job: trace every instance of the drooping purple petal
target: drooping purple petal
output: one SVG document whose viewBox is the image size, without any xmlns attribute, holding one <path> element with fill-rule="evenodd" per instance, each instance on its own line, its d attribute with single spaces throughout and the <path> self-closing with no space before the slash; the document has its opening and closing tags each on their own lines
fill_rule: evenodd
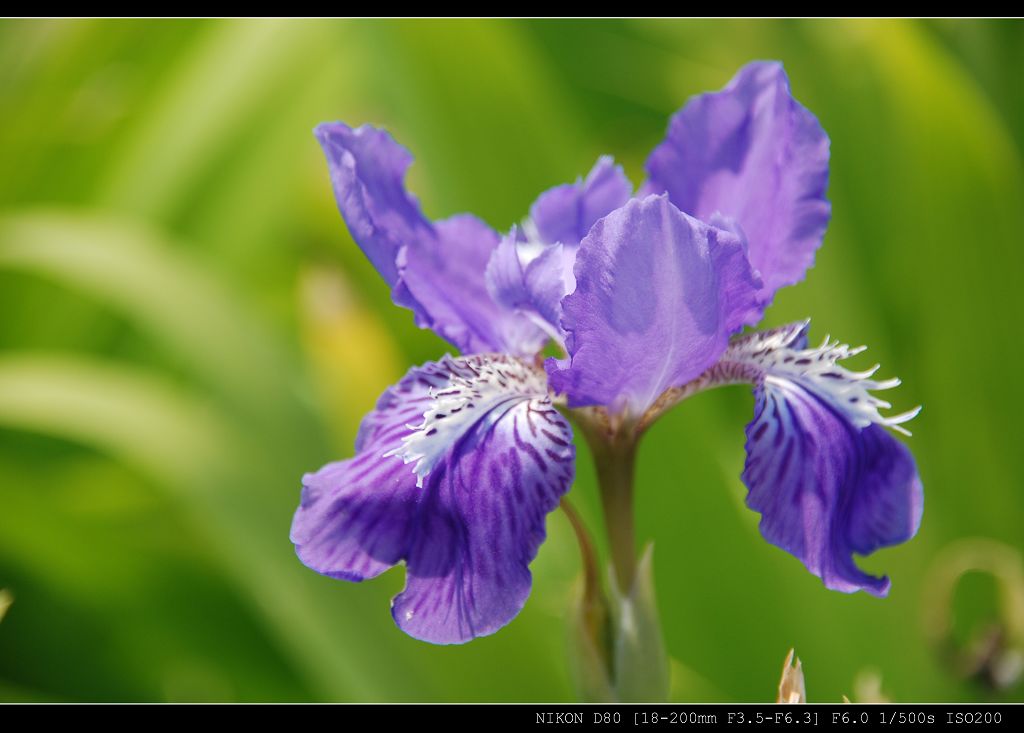
<svg viewBox="0 0 1024 733">
<path fill-rule="evenodd" d="M 400 561 L 406 554 L 410 522 L 418 502 L 414 478 L 400 460 L 382 460 L 375 452 L 358 453 L 354 458 L 328 464 L 315 473 L 304 475 L 301 504 L 293 520 L 290 537 L 302 562 L 313 570 L 334 578 L 357 581 L 375 577 Z"/>
<path fill-rule="evenodd" d="M 531 587 L 530 564 L 545 536 L 545 518 L 569 487 L 573 473 L 573 449 L 569 425 L 548 400 L 542 374 L 513 357 L 446 358 L 410 371 L 400 383 L 387 391 L 361 428 L 355 458 L 329 465 L 304 479 L 303 499 L 292 526 L 292 540 L 302 561 L 318 572 L 352 581 L 371 577 L 404 559 L 407 567 L 406 589 L 394 599 L 392 609 L 397 624 L 410 635 L 435 643 L 459 643 L 493 632 L 509 622 L 522 608 Z"/>
<path fill-rule="evenodd" d="M 413 310 L 418 326 L 430 328 L 464 352 L 505 352 L 532 356 L 542 345 L 545 337 L 526 317 L 499 306 L 488 294 L 485 281 L 485 268 L 500 239 L 487 225 L 471 215 L 458 215 L 434 224 L 424 217 L 415 198 L 405 190 L 404 175 L 413 157 L 386 132 L 368 125 L 353 129 L 339 122 L 317 126 L 316 133 L 326 155 L 338 205 L 354 239 L 392 289 L 395 302 Z"/>
<path fill-rule="evenodd" d="M 364 418 L 355 443 L 356 457 L 327 464 L 318 471 L 304 476 L 301 502 L 292 524 L 291 539 L 302 562 L 318 572 L 333 577 L 354 581 L 375 577 L 401 560 L 407 551 L 410 523 L 420 499 L 413 474 L 399 458 L 383 459 L 383 455 L 397 446 L 412 432 L 408 425 L 418 423 L 433 403 L 429 390 L 443 388 L 450 383 L 452 368 L 450 358 L 411 369 L 399 383 L 384 392 L 373 411 Z"/>
<path fill-rule="evenodd" d="M 755 421 L 747 428 L 747 463 L 742 477 L 749 490 L 747 505 L 762 514 L 760 528 L 766 539 L 797 557 L 830 588 L 846 592 L 865 590 L 876 595 L 887 595 L 890 579 L 870 576 L 857 567 L 852 554 L 868 554 L 879 547 L 903 543 L 915 534 L 920 520 L 922 489 L 910 451 L 878 425 L 858 429 L 803 387 L 784 389 L 765 384 L 759 391 Z"/>
<path fill-rule="evenodd" d="M 846 592 L 861 590 L 884 596 L 889 590 L 889 578 L 870 576 L 858 567 L 852 557 L 909 540 L 919 528 L 923 503 L 922 487 L 911 452 L 885 429 L 885 425 L 896 428 L 917 414 L 917 410 L 891 417 L 882 417 L 878 410 L 889 406 L 869 392 L 895 385 L 896 381 L 875 382 L 869 372 L 849 372 L 836 362 L 858 351 L 829 341 L 816 349 L 806 348 L 806 322 L 741 339 L 731 347 L 722 360 L 752 368 L 756 399 L 755 417 L 746 430 L 747 459 L 742 477 L 749 490 L 747 504 L 762 515 L 760 528 L 766 539 L 799 558 L 829 588 Z"/>
<path fill-rule="evenodd" d="M 649 178 L 643 191 L 654 193 L 667 191 L 673 203 L 682 210 L 707 222 L 717 213 L 736 222 L 748 241 L 750 262 L 763 278 L 763 298 L 768 301 L 778 288 L 798 282 L 812 264 L 830 217 L 830 205 L 825 196 L 828 178 L 829 140 L 814 115 L 792 98 L 786 73 L 778 62 L 754 62 L 742 68 L 723 91 L 695 96 L 672 118 L 666 139 L 653 151 L 646 165 Z"/>
<path fill-rule="evenodd" d="M 599 221 L 581 244 L 574 269 L 578 287 L 563 300 L 563 327 L 568 333 L 569 360 L 547 362 L 550 384 L 555 391 L 567 393 L 570 406 L 601 405 L 639 416 L 668 388 L 688 382 L 714 363 L 727 347 L 729 335 L 761 317 L 756 297 L 760 283 L 750 269 L 738 238 L 683 214 L 663 195 L 634 200 Z"/>
<path fill-rule="evenodd" d="M 583 239 L 597 220 L 625 204 L 632 195 L 632 185 L 620 167 L 615 165 L 611 156 L 603 156 L 596 163 L 585 179 L 555 187 L 541 194 L 531 207 L 527 237 L 545 244 L 560 243 L 567 246 L 575 246 Z"/>
<path fill-rule="evenodd" d="M 428 475 L 424 486 L 432 502 L 414 533 L 408 561 L 408 580 L 405 590 L 394 600 L 392 612 L 397 624 L 414 637 L 441 643 L 457 643 L 494 632 L 513 618 L 525 603 L 532 581 L 528 567 L 545 537 L 545 515 L 554 509 L 572 482 L 574 456 L 568 423 L 549 403 L 533 400 L 514 404 L 489 430 L 481 426 L 468 436 L 460 451 L 451 454 L 442 468 Z M 446 533 L 446 542 L 436 541 Z"/>
</svg>

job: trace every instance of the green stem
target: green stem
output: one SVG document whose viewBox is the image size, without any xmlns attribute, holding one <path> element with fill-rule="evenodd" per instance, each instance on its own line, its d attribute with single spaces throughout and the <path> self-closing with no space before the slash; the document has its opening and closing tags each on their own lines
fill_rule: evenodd
<svg viewBox="0 0 1024 733">
<path fill-rule="evenodd" d="M 596 470 L 610 552 L 615 589 L 610 598 L 607 636 L 595 633 L 594 617 L 584 613 L 577 623 L 585 624 L 585 636 L 592 641 L 586 652 L 606 638 L 610 644 L 610 653 L 600 663 L 596 655 L 583 656 L 582 670 L 591 674 L 582 677 L 590 686 L 583 686 L 584 694 L 599 699 L 609 698 L 623 701 L 666 700 L 669 692 L 670 668 L 658 619 L 653 583 L 650 547 L 639 562 L 637 557 L 633 507 L 636 454 L 640 432 L 636 420 L 608 414 L 603 408 L 580 408 L 569 412 L 589 444 Z M 605 674 L 594 674 L 592 668 L 604 664 Z M 594 680 L 608 680 L 608 684 L 596 684 Z M 574 520 L 570 507 L 566 513 Z"/>
<path fill-rule="evenodd" d="M 586 432 L 592 450 L 601 497 L 606 529 L 610 547 L 615 577 L 621 593 L 628 594 L 633 586 L 637 561 L 636 556 L 633 503 L 635 462 L 637 444 L 634 432 L 630 428 L 621 428 L 608 432 Z"/>
</svg>

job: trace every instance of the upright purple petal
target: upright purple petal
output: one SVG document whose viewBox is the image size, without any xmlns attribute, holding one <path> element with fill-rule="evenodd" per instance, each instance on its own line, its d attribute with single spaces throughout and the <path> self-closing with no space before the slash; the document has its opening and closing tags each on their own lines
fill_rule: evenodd
<svg viewBox="0 0 1024 733">
<path fill-rule="evenodd" d="M 575 254 L 561 244 L 540 244 L 519 240 L 518 229 L 514 228 L 502 241 L 491 256 L 486 272 L 488 290 L 494 300 L 508 309 L 524 314 L 560 343 L 564 338 L 561 329 L 561 301 L 575 281 L 571 271 Z"/>
<path fill-rule="evenodd" d="M 654 193 L 667 191 L 673 203 L 682 210 L 707 222 L 716 214 L 733 221 L 746 236 L 751 263 L 763 279 L 763 298 L 768 301 L 778 288 L 798 282 L 812 264 L 830 217 L 830 205 L 825 196 L 828 178 L 829 140 L 814 115 L 793 99 L 785 72 L 778 62 L 754 62 L 742 68 L 723 91 L 695 96 L 672 118 L 666 139 L 653 151 L 646 165 L 649 179 L 643 190 Z"/>
<path fill-rule="evenodd" d="M 406 589 L 393 600 L 392 610 L 397 624 L 412 636 L 435 643 L 459 643 L 493 632 L 508 623 L 523 607 L 531 586 L 529 566 L 545 536 L 545 519 L 572 482 L 574 455 L 570 427 L 548 400 L 542 374 L 514 357 L 479 356 L 443 360 L 410 371 L 398 385 L 390 389 L 361 427 L 356 458 L 329 465 L 304 480 L 303 500 L 293 522 L 292 539 L 303 562 L 321 573 L 348 580 L 368 579 L 404 559 L 407 569 Z"/>
<path fill-rule="evenodd" d="M 515 228 L 501 243 L 491 256 L 487 269 L 487 289 L 496 302 L 528 317 L 560 344 L 565 336 L 561 329 L 561 299 L 575 288 L 573 266 L 579 244 L 596 221 L 626 203 L 631 198 L 632 186 L 620 167 L 615 165 L 609 156 L 599 159 L 586 178 L 550 189 L 542 194 L 533 205 L 521 231 Z"/>
<path fill-rule="evenodd" d="M 338 206 L 355 241 L 388 284 L 394 287 L 399 277 L 396 259 L 404 243 L 433 238 L 432 226 L 421 213 L 416 199 L 405 190 L 404 180 L 406 171 L 414 158 L 384 130 L 367 125 L 353 129 L 341 123 L 325 123 L 316 128 L 315 133 L 325 153 Z"/>
<path fill-rule="evenodd" d="M 855 373 L 838 366 L 837 362 L 857 351 L 829 341 L 816 349 L 806 348 L 806 322 L 742 339 L 733 345 L 721 361 L 750 367 L 755 384 L 756 406 L 754 420 L 747 426 L 747 458 L 742 477 L 749 490 L 747 504 L 762 515 L 760 529 L 767 540 L 796 556 L 831 589 L 847 592 L 862 590 L 885 596 L 890 586 L 888 577 L 877 578 L 862 571 L 852 557 L 909 540 L 919 528 L 923 503 L 922 487 L 913 458 L 906 447 L 885 430 L 885 426 L 896 427 L 917 414 L 917 410 L 891 417 L 882 417 L 878 410 L 889 406 L 869 392 L 895 385 L 896 381 L 875 382 L 869 372 Z"/>
<path fill-rule="evenodd" d="M 738 238 L 681 213 L 665 196 L 650 196 L 642 200 L 634 200 L 599 221 L 581 243 L 575 266 L 577 288 L 563 300 L 563 327 L 568 333 L 569 361 L 548 362 L 549 381 L 554 391 L 567 393 L 570 406 L 601 405 L 639 416 L 668 388 L 688 382 L 714 363 L 726 348 L 730 334 L 761 317 L 756 297 L 760 283 L 751 271 Z"/>
<path fill-rule="evenodd" d="M 479 219 L 465 214 L 434 223 L 424 217 L 415 198 L 405 190 L 404 175 L 413 157 L 386 132 L 368 125 L 353 129 L 339 122 L 320 125 L 315 132 L 325 152 L 339 208 L 354 239 L 392 289 L 395 302 L 412 310 L 419 326 L 433 330 L 464 352 L 499 351 L 532 356 L 543 344 L 544 334 L 525 317 L 499 306 L 488 294 L 485 281 L 485 268 L 499 241 L 497 235 Z"/>
<path fill-rule="evenodd" d="M 585 179 L 555 187 L 541 194 L 531 207 L 527 236 L 545 244 L 560 243 L 569 246 L 575 246 L 583 239 L 597 220 L 625 204 L 632 196 L 632 185 L 620 167 L 615 165 L 611 157 L 605 155 L 599 159 Z"/>
</svg>

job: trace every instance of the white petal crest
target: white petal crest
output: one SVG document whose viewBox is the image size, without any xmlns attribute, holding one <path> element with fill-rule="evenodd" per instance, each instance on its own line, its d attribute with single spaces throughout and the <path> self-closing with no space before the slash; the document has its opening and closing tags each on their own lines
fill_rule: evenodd
<svg viewBox="0 0 1024 733">
<path fill-rule="evenodd" d="M 398 456 L 405 463 L 413 463 L 418 486 L 454 444 L 474 429 L 486 429 L 502 417 L 511 407 L 528 400 L 550 401 L 544 374 L 520 359 L 504 355 L 478 355 L 453 359 L 449 363 L 452 375 L 447 384 L 440 387 L 431 387 L 428 392 L 432 401 L 420 424 L 409 426 L 412 431 L 399 446 L 384 456 Z"/>
<path fill-rule="evenodd" d="M 817 348 L 807 348 L 808 320 L 750 335 L 735 341 L 722 358 L 722 362 L 736 362 L 753 367 L 762 373 L 766 383 L 784 391 L 794 382 L 822 397 L 859 429 L 874 424 L 886 426 L 906 435 L 911 433 L 901 426 L 920 412 L 920 406 L 895 415 L 883 416 L 878 410 L 892 408 L 890 403 L 875 396 L 871 392 L 894 388 L 900 384 L 899 378 L 876 380 L 872 378 L 880 366 L 859 372 L 852 371 L 840 366 L 838 362 L 865 351 L 865 346 L 854 347 L 832 340 L 827 336 Z"/>
</svg>

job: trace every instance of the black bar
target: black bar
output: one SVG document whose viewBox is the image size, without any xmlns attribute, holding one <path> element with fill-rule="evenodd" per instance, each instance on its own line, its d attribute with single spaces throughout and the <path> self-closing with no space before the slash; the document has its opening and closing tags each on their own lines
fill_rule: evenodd
<svg viewBox="0 0 1024 733">
<path fill-rule="evenodd" d="M 779 729 L 796 730 L 867 731 L 937 729 L 988 729 L 1017 730 L 1024 722 L 1024 703 L 976 704 L 818 704 L 796 705 L 753 704 L 548 704 L 317 704 L 307 705 L 275 704 L 33 704 L 0 704 L 0 721 L 11 724 L 20 714 L 31 715 L 35 724 L 48 715 L 73 714 L 76 724 L 86 721 L 91 712 L 103 716 L 103 721 L 158 715 L 163 723 L 173 723 L 175 719 L 211 722 L 211 718 L 224 714 L 235 725 L 248 715 L 264 724 L 273 724 L 276 718 L 292 726 L 308 715 L 325 714 L 341 731 L 358 724 L 360 730 L 389 730 L 401 725 L 406 730 L 422 731 L 428 727 L 450 730 L 452 725 L 486 731 L 491 729 L 536 730 L 552 729 L 601 731 L 629 729 L 638 730 L 728 730 L 753 732 Z"/>
</svg>

